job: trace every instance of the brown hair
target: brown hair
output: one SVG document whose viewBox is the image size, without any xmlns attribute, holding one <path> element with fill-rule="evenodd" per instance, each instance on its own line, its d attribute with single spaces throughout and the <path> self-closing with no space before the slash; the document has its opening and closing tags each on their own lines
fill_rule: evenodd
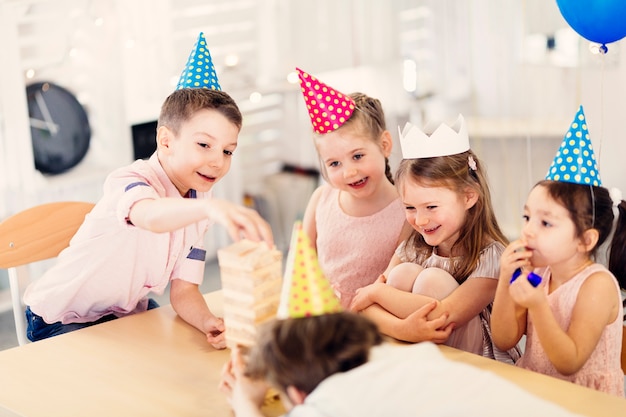
<svg viewBox="0 0 626 417">
<path fill-rule="evenodd" d="M 607 239 L 610 235 L 613 225 L 614 216 L 613 211 L 613 202 L 608 190 L 602 187 L 557 181 L 544 180 L 537 183 L 535 187 L 540 186 L 544 187 L 551 198 L 567 210 L 575 228 L 576 236 L 580 238 L 587 229 L 597 229 L 599 236 L 597 244 L 590 252 L 589 256 L 595 256 L 598 249 Z M 618 205 L 618 220 L 610 247 L 608 269 L 616 276 L 621 288 L 626 288 L 626 202 L 622 200 Z"/>
<path fill-rule="evenodd" d="M 168 96 L 162 105 L 157 127 L 166 126 L 177 135 L 182 124 L 193 116 L 198 111 L 204 109 L 213 109 L 217 111 L 221 114 L 228 120 L 240 129 L 242 125 L 242 116 L 238 107 L 234 100 L 225 92 L 201 88 L 193 89 L 188 88 L 175 91 Z"/>
<path fill-rule="evenodd" d="M 355 92 L 348 95 L 355 101 L 356 108 L 350 117 L 339 129 L 354 129 L 354 132 L 361 136 L 369 138 L 376 143 L 379 143 L 381 136 L 386 129 L 386 125 L 384 111 L 381 103 L 378 99 L 370 97 L 360 92 Z M 393 176 L 388 158 L 386 156 L 385 161 L 385 174 L 387 178 L 392 184 L 394 183 Z M 326 168 L 322 162 L 321 166 L 323 175 L 326 179 Z M 320 139 L 324 138 L 324 134 L 315 133 L 315 138 Z"/>
<path fill-rule="evenodd" d="M 506 245 L 508 241 L 500 229 L 493 209 L 486 175 L 481 162 L 472 151 L 468 151 L 459 154 L 428 158 L 410 159 L 404 159 L 400 164 L 395 177 L 398 190 L 402 194 L 403 188 L 412 182 L 421 185 L 431 187 L 445 187 L 460 195 L 464 195 L 468 187 L 474 190 L 478 195 L 477 203 L 467 211 L 465 222 L 460 231 L 459 237 L 453 246 L 455 252 L 462 255 L 453 272 L 449 271 L 460 284 L 476 269 L 481 252 L 485 246 L 494 240 Z M 432 247 L 426 243 L 420 233 L 414 229 L 405 246 L 405 254 L 414 262 L 421 262 L 431 255 Z M 470 157 L 475 161 L 475 170 L 470 167 Z"/>
<path fill-rule="evenodd" d="M 261 327 L 257 344 L 251 349 L 248 360 L 246 374 L 252 378 L 265 379 L 285 393 L 288 386 L 292 386 L 308 394 L 312 392 L 320 382 L 335 373 L 348 371 L 367 362 L 371 347 L 382 343 L 382 338 L 375 324 L 363 316 L 348 311 L 330 314 L 300 318 L 290 318 L 283 320 L 274 320 Z"/>
</svg>

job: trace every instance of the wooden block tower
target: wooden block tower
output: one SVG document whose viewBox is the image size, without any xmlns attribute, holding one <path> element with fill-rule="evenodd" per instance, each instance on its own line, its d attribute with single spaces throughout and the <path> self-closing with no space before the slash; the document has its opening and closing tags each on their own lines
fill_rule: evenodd
<svg viewBox="0 0 626 417">
<path fill-rule="evenodd" d="M 227 347 L 232 348 L 238 345 L 251 346 L 255 342 L 257 326 L 267 320 L 275 317 L 280 300 L 282 281 L 282 253 L 275 249 L 270 249 L 266 243 L 253 242 L 245 239 L 218 250 L 218 257 L 224 301 L 224 322 L 226 329 L 225 335 Z"/>
</svg>

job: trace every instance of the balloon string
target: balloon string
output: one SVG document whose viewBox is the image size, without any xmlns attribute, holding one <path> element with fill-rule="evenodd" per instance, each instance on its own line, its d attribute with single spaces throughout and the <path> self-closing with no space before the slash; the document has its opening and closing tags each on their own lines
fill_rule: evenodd
<svg viewBox="0 0 626 417">
<path fill-rule="evenodd" d="M 600 89 L 600 135 L 598 147 L 598 159 L 597 163 L 599 172 L 601 172 L 600 168 L 601 162 L 601 157 L 603 137 L 604 127 L 604 79 L 605 73 L 606 51 L 600 53 L 601 57 L 601 66 Z"/>
</svg>

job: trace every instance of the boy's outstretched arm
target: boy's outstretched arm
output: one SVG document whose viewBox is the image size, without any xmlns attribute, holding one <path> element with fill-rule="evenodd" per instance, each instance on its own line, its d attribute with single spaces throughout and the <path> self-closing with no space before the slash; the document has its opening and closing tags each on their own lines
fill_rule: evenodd
<svg viewBox="0 0 626 417">
<path fill-rule="evenodd" d="M 190 283 L 181 279 L 174 279 L 171 281 L 170 294 L 170 302 L 175 312 L 185 321 L 198 329 L 205 334 L 209 343 L 216 349 L 224 349 L 226 346 L 224 335 L 225 326 L 222 319 L 215 316 L 208 307 L 204 298 L 200 292 L 197 284 Z"/>
<path fill-rule="evenodd" d="M 170 232 L 207 218 L 226 227 L 231 238 L 235 241 L 245 238 L 255 241 L 266 241 L 271 248 L 274 244 L 272 232 L 270 226 L 255 210 L 221 199 L 199 200 L 191 199 L 161 198 L 159 199 L 144 199 L 134 204 L 130 211 L 129 221 L 137 227 L 157 233 Z"/>
</svg>

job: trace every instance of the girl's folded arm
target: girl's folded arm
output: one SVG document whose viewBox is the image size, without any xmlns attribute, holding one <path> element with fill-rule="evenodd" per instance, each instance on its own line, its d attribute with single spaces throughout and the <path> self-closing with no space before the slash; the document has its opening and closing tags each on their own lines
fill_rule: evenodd
<svg viewBox="0 0 626 417">
<path fill-rule="evenodd" d="M 434 299 L 420 294 L 416 294 L 400 290 L 390 285 L 380 284 L 375 284 L 375 289 L 371 294 L 371 300 L 395 316 L 402 319 L 405 318 L 426 304 L 434 301 Z M 437 309 L 430 314 L 439 317 L 443 312 L 443 310 Z"/>
<path fill-rule="evenodd" d="M 497 280 L 490 278 L 473 277 L 468 279 L 445 298 L 441 302 L 440 310 L 449 313 L 448 323 L 455 323 L 456 327 L 462 326 L 475 317 L 488 305 L 493 301 L 497 284 Z"/>
</svg>

